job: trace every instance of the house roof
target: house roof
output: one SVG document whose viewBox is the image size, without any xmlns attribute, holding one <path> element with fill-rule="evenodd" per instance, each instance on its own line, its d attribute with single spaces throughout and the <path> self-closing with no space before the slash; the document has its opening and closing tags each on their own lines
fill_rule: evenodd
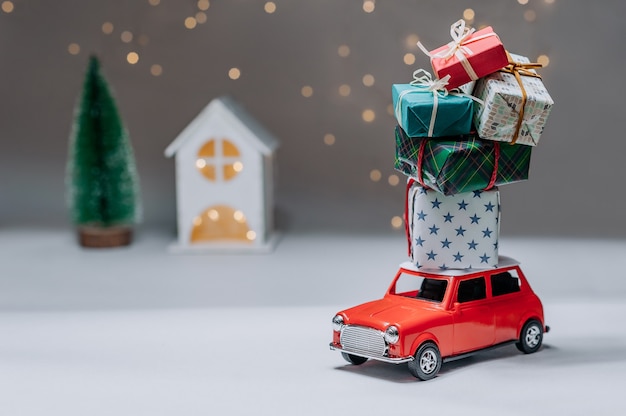
<svg viewBox="0 0 626 416">
<path fill-rule="evenodd" d="M 241 106 L 230 97 L 226 96 L 222 96 L 211 101 L 193 120 L 170 144 L 164 151 L 165 157 L 172 157 L 195 133 L 200 126 L 212 115 L 216 113 L 234 123 L 242 128 L 247 130 L 249 134 L 245 134 L 242 136 L 252 138 L 250 145 L 264 155 L 270 155 L 279 145 L 278 140 L 270 133 Z"/>
</svg>

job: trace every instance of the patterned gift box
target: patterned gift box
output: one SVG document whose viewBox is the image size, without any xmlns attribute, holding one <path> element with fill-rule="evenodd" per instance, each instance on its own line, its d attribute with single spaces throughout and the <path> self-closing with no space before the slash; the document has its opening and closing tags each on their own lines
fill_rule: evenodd
<svg viewBox="0 0 626 416">
<path fill-rule="evenodd" d="M 425 87 L 419 85 L 405 84 L 393 84 L 392 89 L 392 96 L 397 122 L 411 137 L 442 137 L 469 133 L 472 126 L 473 109 L 474 103 L 472 99 L 462 94 L 447 93 L 439 91 L 432 91 Z"/>
<path fill-rule="evenodd" d="M 499 191 L 495 189 L 487 191 L 478 191 L 447 196 L 421 186 L 410 179 L 407 186 L 407 194 L 405 214 L 410 259 L 418 268 L 433 269 L 491 268 L 497 266 L 500 211 Z"/>
<path fill-rule="evenodd" d="M 396 142 L 395 169 L 427 186 L 447 196 L 465 192 L 488 189 L 494 186 L 517 182 L 528 179 L 528 176 L 532 147 L 521 145 L 502 144 L 493 141 L 481 140 L 474 134 L 432 140 L 425 138 L 411 138 L 397 125 L 395 130 Z"/>
<path fill-rule="evenodd" d="M 483 104 L 476 103 L 475 107 L 474 122 L 479 136 L 484 139 L 509 142 L 533 146 L 537 145 L 553 105 L 553 101 L 541 80 L 531 68 L 541 66 L 537 64 L 531 64 L 524 68 L 529 62 L 528 58 L 517 55 L 511 54 L 514 64 L 507 67 L 506 72 L 497 72 L 477 81 L 474 91 L 474 95 L 483 101 Z"/>
<path fill-rule="evenodd" d="M 449 90 L 492 73 L 504 67 L 509 63 L 504 46 L 497 35 L 490 26 L 475 32 L 470 28 L 465 28 L 465 23 L 462 19 L 451 25 L 450 33 L 453 40 L 445 45 L 429 52 L 419 41 L 418 46 L 430 57 L 433 70 L 437 77 L 442 78 L 449 74 L 450 78 L 446 87 Z"/>
</svg>

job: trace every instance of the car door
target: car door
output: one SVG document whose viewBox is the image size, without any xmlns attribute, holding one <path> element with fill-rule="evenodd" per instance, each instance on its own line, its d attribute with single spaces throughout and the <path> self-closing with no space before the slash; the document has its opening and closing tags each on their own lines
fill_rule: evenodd
<svg viewBox="0 0 626 416">
<path fill-rule="evenodd" d="M 485 275 L 466 278 L 459 280 L 456 286 L 456 291 L 454 301 L 454 333 L 453 337 L 454 341 L 454 354 L 458 354 L 486 347 L 493 345 L 495 336 L 495 316 L 491 306 L 487 302 L 486 284 Z"/>
</svg>

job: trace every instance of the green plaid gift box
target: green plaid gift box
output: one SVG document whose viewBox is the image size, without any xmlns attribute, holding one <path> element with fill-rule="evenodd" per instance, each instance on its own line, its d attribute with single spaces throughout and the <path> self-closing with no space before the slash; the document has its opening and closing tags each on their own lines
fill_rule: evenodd
<svg viewBox="0 0 626 416">
<path fill-rule="evenodd" d="M 396 150 L 395 169 L 424 185 L 446 195 L 453 195 L 464 192 L 490 189 L 497 185 L 512 183 L 528 179 L 528 175 L 532 146 L 514 145 L 479 139 L 475 134 L 436 139 L 422 138 L 410 138 L 400 127 L 396 125 Z"/>
</svg>

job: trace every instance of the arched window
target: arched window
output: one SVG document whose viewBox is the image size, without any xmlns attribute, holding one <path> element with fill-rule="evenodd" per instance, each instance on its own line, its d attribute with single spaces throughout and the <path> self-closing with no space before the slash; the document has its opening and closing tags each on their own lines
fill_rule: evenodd
<svg viewBox="0 0 626 416">
<path fill-rule="evenodd" d="M 204 177 L 213 182 L 227 181 L 233 179 L 237 174 L 243 170 L 243 164 L 240 159 L 240 153 L 237 147 L 228 139 L 218 139 L 210 138 L 198 151 L 196 162 L 196 167 Z"/>
</svg>

